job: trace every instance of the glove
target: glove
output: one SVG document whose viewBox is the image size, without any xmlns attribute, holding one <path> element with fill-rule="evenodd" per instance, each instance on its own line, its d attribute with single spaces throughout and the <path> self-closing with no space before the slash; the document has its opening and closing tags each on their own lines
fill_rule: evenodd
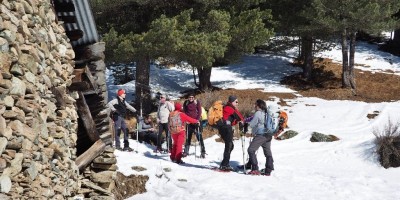
<svg viewBox="0 0 400 200">
<path fill-rule="evenodd" d="M 239 124 L 239 130 L 242 132 L 244 132 L 244 126 L 242 121 L 240 121 Z"/>
<path fill-rule="evenodd" d="M 244 128 L 243 132 L 246 133 L 248 132 L 248 125 L 250 124 L 246 123 L 244 124 Z"/>
</svg>

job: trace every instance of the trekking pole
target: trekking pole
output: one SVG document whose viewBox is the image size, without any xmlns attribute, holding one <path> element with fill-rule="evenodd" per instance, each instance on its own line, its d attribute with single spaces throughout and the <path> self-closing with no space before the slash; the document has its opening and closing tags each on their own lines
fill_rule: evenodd
<svg viewBox="0 0 400 200">
<path fill-rule="evenodd" d="M 197 158 L 197 142 L 195 142 L 195 161 Z M 195 134 L 197 135 L 197 133 Z M 195 137 L 197 138 L 199 137 Z"/>
<path fill-rule="evenodd" d="M 136 151 L 135 151 L 137 154 L 139 149 L 138 144 L 138 139 L 139 127 L 139 123 L 137 123 L 136 130 Z"/>
<path fill-rule="evenodd" d="M 139 148 L 138 133 L 139 131 L 138 130 L 139 120 L 137 120 L 136 135 L 136 151 L 134 152 L 138 153 L 139 151 L 138 152 Z M 142 112 L 142 102 L 143 90 L 141 90 L 140 107 L 140 115 L 139 119 L 143 119 Z"/>
<path fill-rule="evenodd" d="M 166 141 L 167 145 L 165 146 L 167 146 L 167 150 L 166 150 L 168 153 L 171 144 L 170 143 L 170 138 L 171 136 L 168 129 L 166 131 L 165 129 L 166 137 L 167 143 Z"/>
<path fill-rule="evenodd" d="M 188 132 L 189 125 L 187 123 L 185 124 L 186 128 L 186 136 L 185 140 L 184 151 L 187 155 L 185 156 L 189 156 L 189 151 L 190 145 L 189 147 L 188 144 L 188 138 L 189 132 L 188 134 L 189 130 Z M 186 151 L 186 147 L 188 146 L 187 152 L 188 151 L 187 153 Z"/>
<path fill-rule="evenodd" d="M 201 140 L 202 142 L 202 132 L 200 132 L 200 124 L 197 128 L 198 137 L 197 138 L 198 140 L 201 153 L 200 158 L 202 158 L 202 155 L 204 147 L 203 145 L 204 145 L 204 141 L 202 145 Z"/>
<path fill-rule="evenodd" d="M 242 147 L 243 159 L 243 170 L 244 174 L 247 174 L 246 171 L 245 155 L 245 135 L 241 136 Z"/>
</svg>

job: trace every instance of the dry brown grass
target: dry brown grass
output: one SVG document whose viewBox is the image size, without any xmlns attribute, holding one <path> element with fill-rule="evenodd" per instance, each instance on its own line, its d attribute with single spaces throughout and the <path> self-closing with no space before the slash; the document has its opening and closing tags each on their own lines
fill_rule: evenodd
<svg viewBox="0 0 400 200">
<path fill-rule="evenodd" d="M 221 90 L 210 92 L 199 94 L 195 97 L 201 100 L 203 106 L 207 109 L 211 106 L 214 101 L 218 100 L 222 100 L 223 102 L 227 102 L 230 95 L 235 95 L 238 99 L 239 105 L 239 109 L 243 115 L 248 115 L 253 109 L 254 104 L 257 99 L 271 100 L 275 97 L 279 98 L 279 102 L 282 106 L 286 105 L 285 99 L 292 99 L 296 97 L 293 93 L 268 93 L 262 92 L 262 89 L 248 89 L 246 90 L 228 89 L 225 90 Z"/>
<path fill-rule="evenodd" d="M 377 128 L 375 128 L 373 132 L 376 137 L 375 144 L 376 142 L 376 149 L 379 156 L 379 160 L 381 165 L 385 168 L 394 167 L 400 167 L 400 123 L 394 123 L 389 119 L 387 124 L 385 125 L 383 130 L 381 131 Z"/>
<path fill-rule="evenodd" d="M 400 100 L 400 76 L 386 73 L 374 73 L 355 69 L 355 80 L 357 88 L 355 96 L 351 90 L 342 88 L 341 77 L 342 67 L 340 63 L 335 63 L 330 59 L 318 59 L 315 63 L 315 68 L 314 73 L 319 75 L 312 83 L 308 82 L 301 78 L 299 74 L 286 77 L 282 82 L 284 84 L 297 91 L 302 95 L 306 97 L 317 97 L 329 100 L 351 100 L 367 102 L 387 102 Z"/>
</svg>

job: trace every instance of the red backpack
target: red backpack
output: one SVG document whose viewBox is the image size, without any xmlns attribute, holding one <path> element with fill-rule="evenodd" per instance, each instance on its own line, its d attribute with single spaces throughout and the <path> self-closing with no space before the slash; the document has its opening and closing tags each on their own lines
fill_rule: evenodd
<svg viewBox="0 0 400 200">
<path fill-rule="evenodd" d="M 168 126 L 171 134 L 176 134 L 180 132 L 185 130 L 185 127 L 182 121 L 180 116 L 180 112 L 176 111 L 174 111 L 170 113 L 168 122 Z"/>
</svg>

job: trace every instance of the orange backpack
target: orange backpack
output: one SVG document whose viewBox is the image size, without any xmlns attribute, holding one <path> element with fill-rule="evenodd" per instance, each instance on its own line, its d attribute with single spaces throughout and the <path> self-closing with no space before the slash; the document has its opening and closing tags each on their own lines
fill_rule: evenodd
<svg viewBox="0 0 400 200">
<path fill-rule="evenodd" d="M 213 105 L 209 108 L 208 113 L 208 124 L 212 126 L 215 125 L 217 125 L 217 123 L 221 118 L 222 120 L 223 114 L 223 104 L 221 100 L 218 100 L 213 103 Z"/>
<path fill-rule="evenodd" d="M 288 116 L 286 112 L 282 111 L 280 111 L 279 118 L 279 125 L 278 123 L 279 129 L 280 129 L 284 130 L 282 129 L 287 128 Z"/>
<path fill-rule="evenodd" d="M 176 111 L 174 111 L 169 114 L 168 126 L 171 134 L 176 134 L 180 132 L 185 130 L 185 128 L 184 124 L 183 124 L 180 116 L 180 112 Z"/>
<path fill-rule="evenodd" d="M 288 127 L 287 123 L 288 121 L 288 116 L 286 112 L 282 111 L 280 111 L 279 118 L 278 118 L 279 120 L 277 130 L 275 134 L 274 133 L 274 138 L 277 139 L 280 134 L 280 133 L 284 131 L 284 129 Z"/>
</svg>

